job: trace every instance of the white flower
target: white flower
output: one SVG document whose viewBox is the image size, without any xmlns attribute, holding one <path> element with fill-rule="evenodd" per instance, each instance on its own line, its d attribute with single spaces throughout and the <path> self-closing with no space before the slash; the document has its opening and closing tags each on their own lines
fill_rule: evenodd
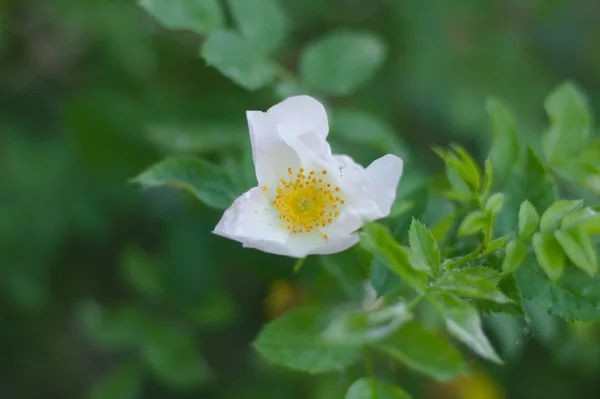
<svg viewBox="0 0 600 399">
<path fill-rule="evenodd" d="M 346 155 L 333 155 L 326 139 L 329 130 L 327 116 L 323 105 L 309 96 L 295 96 L 287 99 L 271 108 L 267 112 L 253 111 L 247 112 L 255 171 L 259 186 L 251 189 L 235 200 L 215 228 L 214 233 L 240 242 L 243 246 L 271 253 L 299 258 L 312 254 L 328 254 L 342 251 L 357 243 L 358 237 L 355 231 L 365 223 L 387 216 L 395 199 L 396 188 L 403 170 L 403 161 L 394 155 L 388 154 L 376 160 L 366 169 L 359 165 Z"/>
</svg>

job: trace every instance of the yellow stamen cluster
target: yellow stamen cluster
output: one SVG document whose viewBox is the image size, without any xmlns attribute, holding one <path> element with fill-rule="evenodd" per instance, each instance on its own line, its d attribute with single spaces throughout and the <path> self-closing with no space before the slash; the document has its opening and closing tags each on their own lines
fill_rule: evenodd
<svg viewBox="0 0 600 399">
<path fill-rule="evenodd" d="M 302 167 L 296 175 L 291 168 L 288 168 L 288 180 L 281 178 L 280 185 L 276 188 L 277 196 L 271 201 L 280 214 L 279 218 L 282 222 L 282 226 L 288 229 L 292 234 L 309 233 L 314 230 L 320 232 L 319 228 L 324 228 L 339 216 L 340 207 L 346 203 L 339 195 L 340 189 L 326 181 L 327 170 L 323 170 L 319 172 L 311 171 L 306 173 Z M 268 193 L 268 187 L 264 185 L 263 190 Z M 321 234 L 324 239 L 328 238 L 326 234 Z"/>
</svg>

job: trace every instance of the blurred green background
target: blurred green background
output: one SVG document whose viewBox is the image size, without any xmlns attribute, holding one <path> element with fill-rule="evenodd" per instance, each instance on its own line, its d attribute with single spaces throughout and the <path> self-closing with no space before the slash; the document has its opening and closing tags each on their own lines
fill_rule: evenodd
<svg viewBox="0 0 600 399">
<path fill-rule="evenodd" d="M 143 190 L 127 181 L 168 154 L 194 153 L 226 166 L 240 191 L 253 185 L 244 110 L 266 109 L 281 99 L 270 90 L 245 91 L 208 66 L 198 55 L 201 36 L 162 28 L 132 0 L 0 0 L 0 399 L 57 398 L 131 399 L 135 398 L 280 399 L 339 399 L 352 380 L 352 374 L 307 376 L 271 367 L 258 358 L 250 346 L 262 324 L 300 301 L 333 300 L 341 295 L 331 276 L 316 262 L 308 261 L 300 275 L 292 275 L 292 260 L 242 249 L 240 245 L 210 234 L 221 214 L 174 190 Z M 377 128 L 394 132 L 407 161 L 407 187 L 443 169 L 429 147 L 457 140 L 483 159 L 492 137 L 484 106 L 486 95 L 500 95 L 517 113 L 521 135 L 538 135 L 546 124 L 542 99 L 557 84 L 570 77 L 584 88 L 597 116 L 600 106 L 600 3 L 596 0 L 419 1 L 383 0 L 280 0 L 289 22 L 288 44 L 277 56 L 290 71 L 296 71 L 299 51 L 314 39 L 339 28 L 375 32 L 387 43 L 388 55 L 381 71 L 357 93 L 328 101 L 347 109 L 359 109 L 375 118 Z M 439 385 L 391 364 L 415 399 L 592 398 L 600 391 L 600 332 L 597 325 L 563 323 L 528 304 L 536 329 L 509 317 L 487 317 L 486 325 L 494 342 L 507 361 L 506 367 L 491 367 L 472 358 L 475 375 Z M 332 145 L 365 164 L 382 154 L 382 149 L 338 136 L 344 116 L 332 120 Z M 431 199 L 432 218 L 440 215 Z"/>
</svg>

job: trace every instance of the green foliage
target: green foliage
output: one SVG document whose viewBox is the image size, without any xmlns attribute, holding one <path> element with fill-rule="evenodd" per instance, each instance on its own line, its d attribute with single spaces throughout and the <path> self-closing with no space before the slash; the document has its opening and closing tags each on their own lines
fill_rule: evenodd
<svg viewBox="0 0 600 399">
<path fill-rule="evenodd" d="M 489 197 L 485 204 L 484 211 L 489 215 L 495 215 L 500 212 L 504 204 L 504 193 L 496 193 Z"/>
<path fill-rule="evenodd" d="M 300 308 L 289 312 L 268 324 L 261 332 L 253 344 L 254 348 L 265 358 L 274 363 L 290 368 L 311 373 L 319 373 L 343 369 L 358 360 L 360 350 L 357 346 L 333 344 L 322 338 L 323 314 L 320 310 Z"/>
<path fill-rule="evenodd" d="M 481 232 L 486 227 L 487 223 L 487 216 L 481 210 L 477 210 L 469 213 L 462 221 L 458 230 L 458 236 L 469 236 L 477 234 Z"/>
<path fill-rule="evenodd" d="M 399 387 L 392 385 L 370 378 L 360 378 L 351 385 L 346 394 L 345 399 L 409 399 L 412 397 Z"/>
<path fill-rule="evenodd" d="M 597 265 L 596 254 L 589 236 L 581 229 L 574 229 L 576 230 L 566 232 L 564 231 L 555 231 L 554 235 L 560 244 L 567 257 L 572 261 L 574 265 L 578 267 L 587 273 L 592 277 L 597 273 Z"/>
<path fill-rule="evenodd" d="M 500 278 L 500 274 L 492 268 L 479 266 L 475 267 L 469 267 L 460 269 L 456 269 L 443 275 L 435 284 L 436 288 L 469 298 L 488 300 L 500 303 L 506 303 L 510 301 L 496 286 Z"/>
<path fill-rule="evenodd" d="M 308 87 L 322 93 L 333 95 L 348 95 L 365 85 L 376 73 L 383 63 L 387 55 L 387 48 L 382 39 L 371 33 L 356 31 L 334 31 L 308 45 L 302 53 L 300 63 L 300 74 L 302 82 Z"/>
<path fill-rule="evenodd" d="M 540 228 L 542 233 L 550 233 L 557 229 L 560 226 L 562 218 L 569 213 L 579 209 L 583 206 L 583 201 L 579 200 L 562 200 L 556 202 L 545 211 L 540 220 Z"/>
<path fill-rule="evenodd" d="M 109 372 L 103 379 L 94 385 L 88 397 L 90 399 L 135 399 L 141 397 L 141 373 L 138 366 L 124 364 L 117 367 Z"/>
<path fill-rule="evenodd" d="M 512 273 L 522 264 L 526 257 L 528 253 L 528 248 L 523 242 L 516 240 L 512 240 L 507 244 L 505 257 L 502 264 L 502 270 L 504 274 Z"/>
<path fill-rule="evenodd" d="M 564 253 L 554 235 L 547 233 L 541 233 L 539 232 L 534 234 L 532 242 L 533 242 L 533 247 L 539 264 L 551 280 L 555 281 L 560 277 L 563 271 L 565 260 Z"/>
<path fill-rule="evenodd" d="M 190 30 L 200 34 L 207 35 L 221 28 L 224 24 L 225 17 L 221 6 L 218 0 L 139 0 L 139 4 L 149 13 L 167 28 L 172 29 L 181 29 Z"/>
<path fill-rule="evenodd" d="M 439 381 L 443 381 L 448 380 L 465 370 L 466 365 L 458 350 L 452 346 L 449 342 L 415 322 L 410 322 L 405 324 L 391 336 L 375 345 L 377 349 L 404 363 L 408 366 L 418 371 L 428 375 Z"/>
<path fill-rule="evenodd" d="M 530 237 L 537 229 L 539 221 L 539 216 L 535 208 L 529 201 L 525 200 L 521 204 L 519 211 L 518 218 L 518 226 L 519 236 L 525 238 Z"/>
<path fill-rule="evenodd" d="M 432 235 L 424 225 L 415 219 L 412 220 L 409 232 L 409 237 L 412 259 L 412 266 L 420 270 L 426 271 L 434 277 L 438 275 L 441 261 L 439 249 Z"/>
<path fill-rule="evenodd" d="M 514 118 L 508 108 L 497 98 L 489 97 L 486 102 L 486 108 L 489 116 L 492 122 L 493 141 L 490 153 L 491 164 L 498 177 L 503 180 L 511 173 L 519 155 L 519 145 Z"/>
</svg>

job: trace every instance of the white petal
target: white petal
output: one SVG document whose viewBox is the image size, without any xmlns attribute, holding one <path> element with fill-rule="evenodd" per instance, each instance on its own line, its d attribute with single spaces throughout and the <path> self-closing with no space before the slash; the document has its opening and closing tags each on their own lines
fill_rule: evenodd
<svg viewBox="0 0 600 399">
<path fill-rule="evenodd" d="M 354 245 L 358 242 L 358 235 L 354 234 L 346 234 L 335 237 L 329 237 L 326 239 L 317 233 L 314 232 L 309 234 L 304 233 L 290 236 L 287 243 L 289 251 L 292 256 L 300 258 L 314 254 L 329 254 L 342 251 Z"/>
<path fill-rule="evenodd" d="M 272 107 L 267 111 L 268 119 L 273 126 L 279 127 L 280 131 L 288 135 L 297 136 L 309 133 L 314 133 L 324 141 L 328 134 L 329 129 L 327 115 L 325 109 L 321 103 L 310 96 L 303 95 L 289 98 Z"/>
<path fill-rule="evenodd" d="M 396 197 L 396 190 L 403 171 L 403 161 L 398 157 L 392 154 L 388 154 L 371 163 L 367 168 L 366 172 L 371 183 L 370 192 L 370 196 L 377 205 L 381 213 L 385 216 L 389 215 L 393 203 Z"/>
<path fill-rule="evenodd" d="M 255 187 L 236 199 L 231 207 L 227 209 L 213 233 L 242 243 L 244 247 L 253 248 L 266 252 L 282 255 L 293 256 L 288 248 L 287 241 L 289 234 L 280 226 L 278 215 L 261 188 Z"/>
<path fill-rule="evenodd" d="M 310 254 L 323 254 L 321 255 L 331 254 L 343 251 L 351 247 L 356 244 L 359 240 L 358 234 L 351 234 L 344 237 L 337 239 L 331 239 L 327 240 L 325 244 L 313 250 Z"/>
</svg>

